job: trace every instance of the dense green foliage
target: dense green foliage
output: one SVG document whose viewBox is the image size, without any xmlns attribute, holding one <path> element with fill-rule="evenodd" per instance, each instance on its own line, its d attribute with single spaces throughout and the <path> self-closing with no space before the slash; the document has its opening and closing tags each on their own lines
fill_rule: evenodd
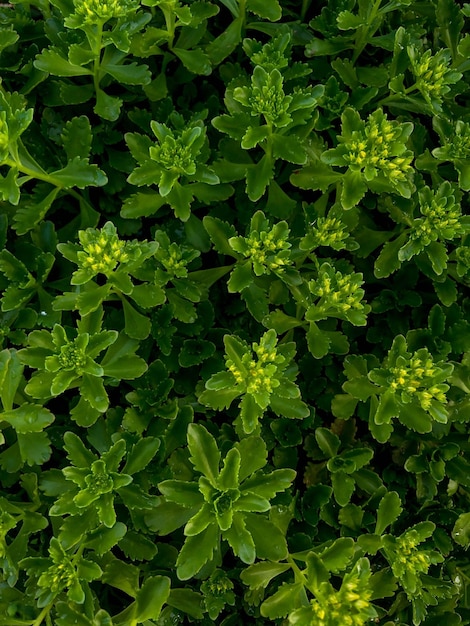
<svg viewBox="0 0 470 626">
<path fill-rule="evenodd" d="M 171 626 L 185 624 L 312 626 L 451 626 L 470 624 L 470 330 L 470 107 L 470 4 L 444 0 L 15 0 L 0 7 L 0 626 Z"/>
</svg>

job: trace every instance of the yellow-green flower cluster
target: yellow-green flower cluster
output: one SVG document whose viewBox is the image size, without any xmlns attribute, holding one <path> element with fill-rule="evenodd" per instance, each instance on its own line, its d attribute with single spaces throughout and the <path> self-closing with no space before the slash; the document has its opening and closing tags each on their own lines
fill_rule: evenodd
<svg viewBox="0 0 470 626">
<path fill-rule="evenodd" d="M 319 217 L 312 228 L 312 235 L 309 241 L 315 248 L 321 246 L 327 246 L 337 250 L 344 248 L 344 242 L 349 236 L 344 224 L 339 218 L 327 216 L 328 217 Z"/>
<path fill-rule="evenodd" d="M 370 591 L 363 591 L 359 594 L 354 585 L 353 580 L 347 586 L 351 588 L 343 593 L 343 589 L 337 593 L 332 593 L 322 601 L 312 600 L 311 604 L 313 620 L 310 624 L 317 626 L 363 626 L 369 618 L 363 616 L 363 610 L 369 608 Z"/>
<path fill-rule="evenodd" d="M 318 314 L 326 314 L 331 311 L 345 314 L 351 310 L 363 311 L 364 307 L 362 300 L 365 291 L 360 287 L 363 283 L 362 274 L 353 273 L 345 274 L 335 270 L 329 263 L 323 263 L 319 270 L 317 279 L 309 282 L 309 289 L 312 294 L 320 298 L 319 302 L 315 304 L 315 309 Z"/>
<path fill-rule="evenodd" d="M 433 380 L 438 371 L 431 356 L 426 349 L 421 349 L 420 354 L 416 353 L 410 358 L 399 356 L 395 365 L 389 369 L 390 375 L 390 381 L 389 385 L 391 390 L 398 393 L 402 392 L 411 396 L 416 395 L 421 406 L 425 411 L 430 408 L 432 400 L 436 400 L 441 403 L 446 401 L 445 393 L 449 387 L 447 384 L 439 383 L 434 385 Z"/>
<path fill-rule="evenodd" d="M 274 377 L 278 368 L 276 366 L 281 364 L 286 360 L 283 356 L 278 354 L 275 348 L 268 350 L 261 344 L 254 342 L 253 348 L 256 358 L 250 352 L 246 352 L 242 358 L 242 362 L 244 366 L 244 371 L 238 367 L 230 358 L 226 362 L 227 367 L 234 377 L 236 383 L 246 385 L 246 393 L 259 393 L 265 392 L 270 394 L 274 388 L 279 386 L 279 380 Z"/>
<path fill-rule="evenodd" d="M 192 153 L 191 146 L 185 144 L 181 137 L 175 137 L 169 134 L 154 151 L 151 157 L 155 160 L 163 167 L 168 170 L 175 170 L 184 173 L 194 173 L 195 169 L 194 158 Z"/>
<path fill-rule="evenodd" d="M 282 271 L 284 267 L 289 261 L 289 255 L 288 251 L 290 244 L 287 240 L 287 235 L 284 237 L 278 237 L 274 228 L 269 231 L 255 232 L 251 232 L 246 241 L 247 248 L 244 252 L 245 257 L 251 258 L 256 274 L 265 273 L 266 270 L 277 271 Z"/>
<path fill-rule="evenodd" d="M 58 355 L 58 361 L 62 369 L 67 370 L 77 370 L 85 366 L 87 360 L 85 350 L 82 346 L 83 341 L 78 342 L 77 337 L 76 339 L 67 343 L 60 348 L 60 352 Z"/>
<path fill-rule="evenodd" d="M 169 248 L 167 256 L 159 259 L 165 269 L 171 273 L 181 275 L 181 271 L 187 276 L 187 271 L 186 267 L 187 261 L 183 257 L 182 251 L 178 245 L 174 243 L 172 243 Z"/>
<path fill-rule="evenodd" d="M 79 266 L 91 276 L 101 273 L 107 275 L 114 271 L 116 267 L 119 263 L 126 263 L 129 259 L 129 255 L 126 249 L 126 242 L 120 240 L 117 235 L 114 227 L 109 223 L 102 229 L 88 229 L 79 234 L 83 250 L 78 252 L 77 255 Z"/>
<path fill-rule="evenodd" d="M 365 168 L 367 174 L 366 178 L 373 178 L 376 170 L 381 170 L 387 178 L 394 182 L 405 181 L 412 170 L 411 163 L 413 156 L 410 151 L 404 151 L 399 147 L 402 134 L 402 127 L 395 122 L 389 121 L 384 113 L 380 110 L 370 116 L 363 131 L 353 131 L 351 139 L 345 144 L 346 152 L 344 158 L 351 168 L 361 170 Z"/>
<path fill-rule="evenodd" d="M 260 276 L 266 274 L 275 273 L 285 279 L 288 274 L 294 272 L 291 267 L 289 233 L 287 222 L 281 221 L 271 227 L 263 212 L 258 210 L 253 216 L 250 223 L 250 231 L 247 237 L 239 236 L 229 238 L 228 242 L 232 249 L 247 259 L 240 264 L 247 267 L 250 275 L 250 264 L 255 275 Z"/>
<path fill-rule="evenodd" d="M 277 125 L 282 119 L 282 125 L 291 120 L 290 116 L 286 114 L 293 97 L 285 95 L 283 88 L 283 77 L 277 69 L 267 72 L 259 66 L 254 69 L 260 74 L 264 73 L 264 84 L 257 86 L 255 79 L 251 92 L 250 103 L 253 115 L 263 115 L 267 122 Z"/>
<path fill-rule="evenodd" d="M 441 49 L 434 56 L 430 49 L 423 53 L 414 47 L 409 47 L 408 52 L 411 62 L 411 68 L 416 80 L 415 86 L 421 92 L 425 99 L 429 104 L 434 105 L 435 110 L 440 111 L 441 107 L 440 104 L 444 95 L 450 91 L 449 85 L 458 82 L 463 75 L 449 67 L 451 60 L 451 54 L 449 49 Z"/>
<path fill-rule="evenodd" d="M 411 233 L 411 238 L 419 240 L 425 245 L 438 239 L 452 239 L 464 233 L 464 226 L 461 222 L 461 211 L 460 204 L 456 201 L 455 192 L 449 182 L 445 181 L 435 194 L 428 187 L 424 187 L 419 193 L 420 211 L 424 217 L 414 221 Z"/>
<path fill-rule="evenodd" d="M 40 577 L 37 584 L 41 587 L 49 589 L 52 593 L 56 594 L 63 590 L 68 588 L 75 584 L 77 577 L 76 572 L 70 561 L 64 559 L 61 563 L 57 563 L 50 566 Z"/>
<path fill-rule="evenodd" d="M 448 147 L 449 155 L 455 158 L 464 158 L 462 159 L 470 158 L 470 124 L 460 120 L 456 122 L 455 134 L 451 143 Z"/>
<path fill-rule="evenodd" d="M 372 594 L 369 583 L 370 575 L 370 567 L 366 559 L 361 559 L 358 566 L 351 572 L 345 575 L 340 589 L 336 591 L 330 583 L 322 583 L 315 593 L 315 599 L 311 600 L 310 606 L 295 610 L 289 617 L 289 624 L 297 626 L 342 626 L 363 626 L 371 621 L 378 614 L 370 602 Z"/>
<path fill-rule="evenodd" d="M 417 572 L 426 573 L 431 565 L 431 560 L 428 554 L 424 551 L 419 550 L 417 547 L 421 542 L 420 538 L 416 530 L 411 529 L 398 538 L 396 544 L 396 553 L 392 565 L 392 569 L 397 579 L 406 578 L 407 574 L 416 574 Z"/>
<path fill-rule="evenodd" d="M 114 18 L 123 17 L 131 11 L 136 9 L 136 3 L 132 3 L 126 0 L 105 0 L 104 2 L 100 0 L 74 0 L 75 11 L 75 15 L 81 18 L 84 24 L 95 24 L 104 23 L 110 19 Z"/>
</svg>

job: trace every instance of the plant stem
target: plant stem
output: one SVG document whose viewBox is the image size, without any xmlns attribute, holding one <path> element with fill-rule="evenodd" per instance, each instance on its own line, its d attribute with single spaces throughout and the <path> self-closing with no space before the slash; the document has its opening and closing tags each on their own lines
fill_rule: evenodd
<svg viewBox="0 0 470 626">
<path fill-rule="evenodd" d="M 367 24 L 359 28 L 355 44 L 355 51 L 352 60 L 352 64 L 354 65 L 366 45 L 371 34 L 373 34 L 377 28 L 377 26 L 372 32 L 372 28 L 381 4 L 381 0 L 376 0 L 373 6 L 367 19 Z"/>
<path fill-rule="evenodd" d="M 49 613 L 53 605 L 52 601 L 50 604 L 43 608 L 41 612 L 34 622 L 30 625 L 33 626 L 39 626 L 41 625 L 43 621 Z"/>
<path fill-rule="evenodd" d="M 59 181 L 49 174 L 38 171 L 28 167 L 22 164 L 21 162 L 12 160 L 13 159 L 8 159 L 4 161 L 4 164 L 12 168 L 16 168 L 20 172 L 32 178 L 46 182 L 52 185 L 61 189 L 64 187 Z"/>
<path fill-rule="evenodd" d="M 102 45 L 103 27 L 103 22 L 99 22 L 97 25 L 97 30 L 95 39 L 92 46 L 94 55 L 93 66 L 93 81 L 95 90 L 95 94 L 97 94 L 99 90 L 100 76 L 101 49 Z"/>
<path fill-rule="evenodd" d="M 171 50 L 173 47 L 175 31 L 175 15 L 173 11 L 169 11 L 162 8 L 164 14 L 167 32 L 168 32 L 168 48 Z"/>
<path fill-rule="evenodd" d="M 300 18 L 301 22 L 303 22 L 305 18 L 307 12 L 310 6 L 311 2 L 311 0 L 302 0 L 302 5 L 300 14 Z"/>
</svg>

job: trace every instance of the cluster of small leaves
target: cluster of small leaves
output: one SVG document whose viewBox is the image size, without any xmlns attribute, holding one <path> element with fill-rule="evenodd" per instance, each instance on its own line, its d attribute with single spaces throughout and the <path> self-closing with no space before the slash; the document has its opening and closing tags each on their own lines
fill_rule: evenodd
<svg viewBox="0 0 470 626">
<path fill-rule="evenodd" d="M 467 430 L 470 418 L 470 214 L 470 118 L 467 108 L 470 70 L 469 5 L 451 0 L 323 0 L 196 0 L 17 0 L 0 8 L 0 626 L 166 626 L 184 624 L 315 626 L 457 626 L 470 623 L 470 448 Z"/>
</svg>

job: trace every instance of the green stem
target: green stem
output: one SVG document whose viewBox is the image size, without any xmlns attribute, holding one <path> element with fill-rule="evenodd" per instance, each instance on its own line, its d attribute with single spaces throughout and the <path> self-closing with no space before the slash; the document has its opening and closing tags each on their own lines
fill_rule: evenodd
<svg viewBox="0 0 470 626">
<path fill-rule="evenodd" d="M 63 184 L 52 176 L 46 172 L 42 172 L 23 165 L 19 160 L 15 161 L 11 159 L 7 159 L 2 163 L 8 166 L 16 168 L 20 172 L 34 179 L 42 181 L 57 187 L 61 190 L 63 189 Z M 73 189 L 67 189 L 67 192 L 79 202 L 84 204 L 91 212 L 95 211 L 85 198 Z"/>
<path fill-rule="evenodd" d="M 92 47 L 94 55 L 93 66 L 93 79 L 95 94 L 97 94 L 99 90 L 100 76 L 101 52 L 102 46 L 103 27 L 103 23 L 99 22 L 97 25 L 97 29 L 96 36 L 93 43 L 94 44 Z"/>
<path fill-rule="evenodd" d="M 302 0 L 302 5 L 300 14 L 300 18 L 301 22 L 303 22 L 305 18 L 307 12 L 311 3 L 311 0 Z"/>
<path fill-rule="evenodd" d="M 12 168 L 16 168 L 20 172 L 32 178 L 37 179 L 50 184 L 61 189 L 64 187 L 59 181 L 49 174 L 35 170 L 24 165 L 21 162 L 10 159 L 4 160 L 4 164 Z"/>
<path fill-rule="evenodd" d="M 266 120 L 266 124 L 268 128 L 269 133 L 267 138 L 266 139 L 266 148 L 265 152 L 269 159 L 272 161 L 272 154 L 273 150 L 272 139 L 273 134 L 272 129 L 272 123 L 268 120 Z"/>
<path fill-rule="evenodd" d="M 377 29 L 375 27 L 372 33 L 372 28 L 381 4 L 381 0 L 376 0 L 367 19 L 367 25 L 361 26 L 358 30 L 357 36 L 355 44 L 355 50 L 352 61 L 353 66 L 367 44 L 369 38 Z"/>
<path fill-rule="evenodd" d="M 169 11 L 162 8 L 164 14 L 167 32 L 168 32 L 168 48 L 171 50 L 173 47 L 175 32 L 175 15 L 173 11 Z"/>
<path fill-rule="evenodd" d="M 43 621 L 49 613 L 54 604 L 52 601 L 50 604 L 43 608 L 41 612 L 34 622 L 30 625 L 33 626 L 39 626 L 41 625 Z"/>
<path fill-rule="evenodd" d="M 241 22 L 241 32 L 243 36 L 246 22 L 246 0 L 239 0 L 239 14 L 240 12 L 239 18 Z"/>
<path fill-rule="evenodd" d="M 311 592 L 311 590 L 308 585 L 308 581 L 304 574 L 300 569 L 295 562 L 295 561 L 291 555 L 290 554 L 287 558 L 287 562 L 290 564 L 295 576 L 296 581 L 301 582 L 305 588 L 309 589 Z"/>
<path fill-rule="evenodd" d="M 418 90 L 416 83 L 405 89 L 403 92 L 395 93 L 391 94 L 380 101 L 377 106 L 381 106 L 384 104 L 392 103 L 399 100 L 404 98 L 406 100 L 408 95 L 414 91 Z"/>
</svg>

